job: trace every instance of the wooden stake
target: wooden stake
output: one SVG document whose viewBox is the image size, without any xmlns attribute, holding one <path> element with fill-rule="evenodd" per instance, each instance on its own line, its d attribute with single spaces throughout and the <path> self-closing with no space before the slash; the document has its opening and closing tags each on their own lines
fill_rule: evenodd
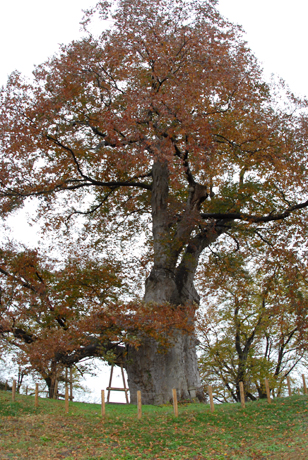
<svg viewBox="0 0 308 460">
<path fill-rule="evenodd" d="M 288 376 L 287 375 L 287 379 L 288 391 L 289 397 L 292 396 L 291 385 L 290 381 L 290 377 Z"/>
<path fill-rule="evenodd" d="M 67 414 L 69 411 L 69 392 L 67 383 L 66 382 L 65 389 L 65 413 Z"/>
<path fill-rule="evenodd" d="M 178 409 L 177 394 L 176 389 L 172 389 L 173 398 L 173 402 L 174 412 L 175 417 L 178 417 Z"/>
<path fill-rule="evenodd" d="M 69 378 L 70 382 L 69 382 L 70 384 L 70 401 L 73 401 L 73 378 L 72 367 L 70 367 L 70 380 Z"/>
<path fill-rule="evenodd" d="M 101 390 L 101 413 L 102 417 L 105 417 L 105 391 L 103 390 Z"/>
<path fill-rule="evenodd" d="M 15 401 L 16 389 L 16 380 L 13 380 L 12 391 L 12 399 L 13 403 Z"/>
<path fill-rule="evenodd" d="M 212 386 L 208 386 L 208 391 L 210 402 L 210 408 L 211 412 L 214 412 L 214 406 L 213 395 Z"/>
<path fill-rule="evenodd" d="M 137 393 L 137 407 L 138 419 L 141 419 L 142 413 L 142 408 L 141 395 L 141 391 L 138 390 Z"/>
<path fill-rule="evenodd" d="M 111 402 L 110 401 L 110 390 L 112 382 L 113 370 L 114 366 L 112 364 L 110 374 L 109 385 L 107 389 L 107 403 Z M 138 391 L 137 394 L 138 396 Z"/>
<path fill-rule="evenodd" d="M 129 404 L 128 395 L 128 391 L 126 391 L 127 389 L 125 379 L 123 367 L 122 363 L 121 365 L 121 371 L 123 383 L 124 388 L 125 392 L 126 403 Z"/>
<path fill-rule="evenodd" d="M 307 390 L 305 378 L 304 374 L 302 374 L 303 386 L 304 395 L 305 394 L 307 394 Z"/>
<path fill-rule="evenodd" d="M 245 408 L 245 395 L 243 382 L 239 382 L 240 394 L 241 404 L 242 408 Z"/>
<path fill-rule="evenodd" d="M 266 390 L 267 398 L 268 403 L 271 404 L 270 391 L 268 379 L 265 379 L 265 386 Z"/>
<path fill-rule="evenodd" d="M 39 389 L 38 387 L 38 383 L 36 383 L 35 390 L 35 407 L 38 407 L 38 389 Z"/>
</svg>

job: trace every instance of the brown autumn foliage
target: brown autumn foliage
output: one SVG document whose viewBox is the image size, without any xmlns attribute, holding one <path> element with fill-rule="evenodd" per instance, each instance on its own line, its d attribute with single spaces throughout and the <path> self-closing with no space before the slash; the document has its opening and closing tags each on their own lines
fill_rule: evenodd
<svg viewBox="0 0 308 460">
<path fill-rule="evenodd" d="M 111 363 L 122 363 L 126 346 L 138 347 L 144 335 L 154 337 L 160 344 L 162 353 L 169 345 L 169 331 L 175 327 L 187 331 L 191 329 L 186 317 L 180 309 L 175 310 L 170 305 L 145 305 L 141 302 L 121 302 L 120 293 L 126 292 L 121 283 L 119 274 L 121 268 L 118 263 L 110 261 L 93 261 L 88 258 L 88 251 L 83 257 L 80 250 L 64 263 L 59 260 L 49 260 L 36 250 L 18 250 L 12 246 L 0 251 L 0 286 L 1 290 L 0 305 L 0 334 L 2 348 L 17 352 L 17 361 L 20 366 L 26 367 L 30 365 L 33 370 L 39 373 L 46 382 L 49 389 L 49 396 L 53 397 L 56 382 L 65 367 L 69 367 L 88 357 L 100 357 Z"/>
<path fill-rule="evenodd" d="M 198 306 L 200 298 L 194 286 L 194 280 L 202 255 L 217 241 L 256 239 L 262 241 L 266 232 L 288 239 L 295 237 L 299 244 L 307 235 L 307 101 L 296 98 L 283 83 L 273 85 L 264 81 L 261 68 L 245 42 L 241 28 L 230 23 L 218 13 L 215 0 L 154 0 L 149 3 L 139 0 L 122 0 L 116 3 L 101 2 L 85 15 L 84 25 L 88 28 L 94 14 L 110 21 L 102 24 L 104 29 L 99 37 L 88 36 L 61 48 L 57 54 L 35 70 L 31 82 L 16 72 L 11 75 L 5 88 L 1 90 L 0 117 L 0 203 L 3 216 L 22 206 L 28 199 L 37 200 L 39 208 L 37 219 L 41 218 L 51 235 L 73 238 L 77 226 L 93 244 L 102 237 L 110 245 L 130 247 L 139 235 L 144 244 L 140 246 L 140 258 L 152 261 L 145 282 L 144 302 L 148 303 L 167 304 L 186 309 L 189 318 L 192 305 Z M 192 398 L 201 387 L 195 350 L 195 339 L 192 333 L 178 337 L 176 333 L 174 347 L 165 355 L 158 354 L 155 341 L 144 339 L 137 350 L 132 351 L 126 365 L 130 387 L 142 389 L 146 402 L 168 401 L 171 389 L 176 383 L 183 398 Z"/>
</svg>

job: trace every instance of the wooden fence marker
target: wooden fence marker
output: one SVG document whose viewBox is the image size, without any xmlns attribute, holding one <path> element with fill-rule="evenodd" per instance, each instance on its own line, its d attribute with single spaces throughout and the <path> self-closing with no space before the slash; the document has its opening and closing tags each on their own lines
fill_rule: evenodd
<svg viewBox="0 0 308 460">
<path fill-rule="evenodd" d="M 65 413 L 67 414 L 69 411 L 69 390 L 68 385 L 66 382 L 65 389 Z"/>
<path fill-rule="evenodd" d="M 177 394 L 176 389 L 172 389 L 173 401 L 174 413 L 175 417 L 178 417 L 178 409 Z"/>
<path fill-rule="evenodd" d="M 288 376 L 287 375 L 287 379 L 288 391 L 289 397 L 292 396 L 291 385 L 290 381 L 290 377 Z"/>
<path fill-rule="evenodd" d="M 270 391 L 268 379 L 265 379 L 265 385 L 267 397 L 267 401 L 270 405 L 271 403 Z"/>
<path fill-rule="evenodd" d="M 210 386 L 212 385 L 208 386 L 208 391 L 210 402 L 210 408 L 211 412 L 214 412 L 215 408 L 214 410 L 214 406 L 213 395 L 212 386 Z"/>
<path fill-rule="evenodd" d="M 240 394 L 241 404 L 242 408 L 245 408 L 245 395 L 243 382 L 239 382 Z"/>
<path fill-rule="evenodd" d="M 15 401 L 16 389 L 16 381 L 14 378 L 12 388 L 12 399 L 13 403 Z"/>
<path fill-rule="evenodd" d="M 70 401 L 73 401 L 73 378 L 72 367 L 70 367 L 70 375 L 69 379 L 70 387 Z"/>
<path fill-rule="evenodd" d="M 36 383 L 35 388 L 35 407 L 38 407 L 38 383 Z"/>
<path fill-rule="evenodd" d="M 102 417 L 105 417 L 105 391 L 103 390 L 101 390 L 101 413 Z"/>
<path fill-rule="evenodd" d="M 139 389 L 137 392 L 137 409 L 138 419 L 141 419 L 142 413 L 142 407 L 141 396 L 141 392 Z"/>
<path fill-rule="evenodd" d="M 304 394 L 307 394 L 307 390 L 305 378 L 304 374 L 302 374 L 303 386 L 303 390 Z"/>
</svg>

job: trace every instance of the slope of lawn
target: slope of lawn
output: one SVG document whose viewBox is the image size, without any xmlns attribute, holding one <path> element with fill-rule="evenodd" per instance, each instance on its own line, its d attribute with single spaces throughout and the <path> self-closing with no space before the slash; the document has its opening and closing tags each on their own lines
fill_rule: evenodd
<svg viewBox="0 0 308 460">
<path fill-rule="evenodd" d="M 276 399 L 269 405 L 265 400 L 247 404 L 245 410 L 238 404 L 226 404 L 215 406 L 215 412 L 211 413 L 208 405 L 201 404 L 179 405 L 179 418 L 174 418 L 172 406 L 155 407 L 151 406 L 143 406 L 142 420 L 138 420 L 136 407 L 129 405 L 106 405 L 106 417 L 102 419 L 99 405 L 82 403 L 70 403 L 69 413 L 65 415 L 64 402 L 44 399 L 40 399 L 38 408 L 34 408 L 34 396 L 16 395 L 16 402 L 11 402 L 11 392 L 0 391 L 0 459 L 36 460 L 61 459 L 107 460 L 112 459 L 185 459 L 189 460 L 220 459 L 236 460 L 261 459 L 285 460 L 308 459 L 308 396 L 294 396 L 290 398 Z"/>
</svg>

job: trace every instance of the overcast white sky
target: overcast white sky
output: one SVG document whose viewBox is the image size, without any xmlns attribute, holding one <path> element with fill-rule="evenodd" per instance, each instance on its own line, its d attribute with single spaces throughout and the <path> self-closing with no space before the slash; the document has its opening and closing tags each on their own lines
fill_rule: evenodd
<svg viewBox="0 0 308 460">
<path fill-rule="evenodd" d="M 296 94 L 308 95 L 307 32 L 308 0 L 220 0 L 220 11 L 232 21 L 242 25 L 247 33 L 247 40 L 250 46 L 257 56 L 263 63 L 268 74 L 273 72 L 284 78 Z M 67 43 L 81 36 L 79 22 L 82 16 L 81 10 L 94 5 L 96 0 L 54 0 L 50 2 L 42 0 L 14 0 L 8 1 L 2 0 L 0 8 L 0 84 L 5 84 L 8 74 L 16 69 L 30 75 L 34 65 L 42 62 L 56 51 L 59 43 Z"/>
</svg>

